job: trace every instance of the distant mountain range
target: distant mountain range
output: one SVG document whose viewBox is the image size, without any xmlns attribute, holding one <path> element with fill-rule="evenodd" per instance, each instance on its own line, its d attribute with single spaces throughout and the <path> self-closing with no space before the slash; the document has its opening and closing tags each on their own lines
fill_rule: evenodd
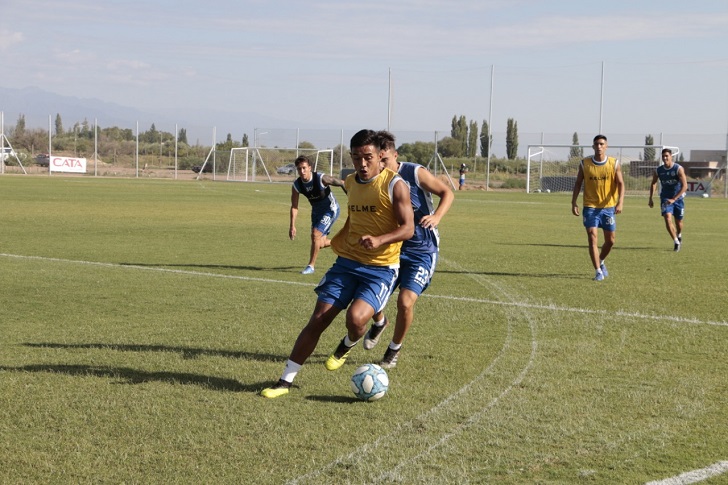
<svg viewBox="0 0 728 485">
<path fill-rule="evenodd" d="M 211 140 L 214 127 L 218 141 L 224 141 L 227 133 L 231 133 L 234 139 L 240 140 L 245 132 L 252 141 L 255 127 L 288 128 L 300 127 L 295 121 L 275 119 L 258 113 L 244 112 L 230 112 L 210 110 L 201 113 L 196 110 L 194 124 L 188 120 L 172 119 L 167 115 L 147 112 L 94 98 L 81 98 L 59 95 L 33 86 L 21 89 L 0 87 L 0 110 L 4 115 L 5 127 L 14 127 L 20 114 L 25 116 L 26 127 L 48 129 L 49 123 L 54 123 L 56 114 L 60 114 L 65 128 L 70 128 L 77 122 L 81 123 L 85 120 L 92 124 L 96 119 L 101 127 L 115 126 L 135 129 L 138 121 L 140 131 L 147 131 L 153 122 L 159 131 L 173 132 L 175 125 L 186 130 L 189 143 L 208 144 Z"/>
</svg>

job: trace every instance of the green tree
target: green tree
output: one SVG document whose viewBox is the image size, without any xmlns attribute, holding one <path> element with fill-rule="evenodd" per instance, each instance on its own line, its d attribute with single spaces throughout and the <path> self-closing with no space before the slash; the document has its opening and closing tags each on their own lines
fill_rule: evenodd
<svg viewBox="0 0 728 485">
<path fill-rule="evenodd" d="M 488 123 L 484 120 L 482 124 L 480 136 L 480 146 L 481 156 L 487 158 L 489 154 L 490 147 L 492 146 L 492 134 L 491 136 Z"/>
<path fill-rule="evenodd" d="M 655 148 L 650 148 L 646 147 L 644 150 L 644 154 L 643 161 L 655 161 L 655 154 L 656 156 Z M 645 138 L 645 145 L 654 145 L 654 140 L 652 135 L 648 134 Z"/>
<path fill-rule="evenodd" d="M 469 123 L 468 138 L 468 148 L 467 155 L 469 158 L 473 158 L 477 155 L 478 143 L 478 129 L 477 122 L 473 120 Z"/>
<path fill-rule="evenodd" d="M 55 119 L 55 132 L 56 136 L 62 136 L 64 133 L 62 121 L 61 116 L 58 112 Z"/>
<path fill-rule="evenodd" d="M 518 149 L 518 142 L 517 123 L 514 119 L 510 118 L 507 121 L 506 146 L 506 151 L 507 159 L 512 160 L 516 158 Z"/>
<path fill-rule="evenodd" d="M 242 143 L 242 147 L 249 147 L 249 139 L 247 134 L 245 133 L 243 134 Z"/>
<path fill-rule="evenodd" d="M 24 114 L 19 114 L 13 134 L 14 137 L 22 138 L 24 136 L 26 127 L 26 123 Z"/>
<path fill-rule="evenodd" d="M 572 146 L 570 150 L 569 159 L 572 160 L 579 160 L 583 159 L 583 148 L 578 146 L 579 144 L 578 135 L 575 131 L 572 137 Z"/>
<path fill-rule="evenodd" d="M 461 157 L 467 155 L 468 141 L 468 125 L 466 117 L 462 115 L 460 117 L 454 116 L 451 122 L 451 138 L 457 141 L 459 146 L 456 148 L 452 142 L 447 142 L 448 147 L 447 150 L 455 153 L 450 156 Z"/>
<path fill-rule="evenodd" d="M 435 146 L 434 142 L 426 142 L 418 141 L 413 143 L 405 143 L 398 148 L 398 154 L 403 161 L 425 165 L 428 163 L 435 152 Z"/>
<path fill-rule="evenodd" d="M 446 137 L 438 142 L 437 149 L 438 153 L 443 157 L 461 157 L 465 154 L 462 149 L 462 144 L 460 140 L 452 137 Z"/>
</svg>

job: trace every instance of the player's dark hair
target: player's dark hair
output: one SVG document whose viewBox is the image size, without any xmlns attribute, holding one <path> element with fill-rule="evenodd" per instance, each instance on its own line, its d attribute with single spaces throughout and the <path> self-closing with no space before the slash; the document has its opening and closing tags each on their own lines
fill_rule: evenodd
<svg viewBox="0 0 728 485">
<path fill-rule="evenodd" d="M 358 132 L 351 138 L 350 143 L 350 149 L 360 148 L 368 145 L 372 145 L 378 149 L 380 149 L 380 144 L 377 132 L 372 130 L 364 129 Z"/>
<path fill-rule="evenodd" d="M 606 142 L 607 142 L 607 138 L 605 135 L 599 134 L 595 136 L 593 140 L 593 143 L 595 143 L 600 139 L 605 141 Z"/>
<path fill-rule="evenodd" d="M 669 148 L 663 148 L 661 152 L 661 155 L 665 154 L 666 152 L 671 154 L 672 156 L 672 150 Z"/>
<path fill-rule="evenodd" d="M 310 160 L 307 156 L 303 155 L 301 155 L 295 159 L 294 164 L 294 165 L 298 167 L 299 163 L 306 163 L 310 166 L 312 166 L 312 164 Z"/>
<path fill-rule="evenodd" d="M 377 132 L 377 137 L 378 135 L 380 141 L 379 148 L 384 151 L 389 150 L 396 150 L 396 141 L 395 136 L 390 132 L 385 130 L 381 130 Z"/>
</svg>

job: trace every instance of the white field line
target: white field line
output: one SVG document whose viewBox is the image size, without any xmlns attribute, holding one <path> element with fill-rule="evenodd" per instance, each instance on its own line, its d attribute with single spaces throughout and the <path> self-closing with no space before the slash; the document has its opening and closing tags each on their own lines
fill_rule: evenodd
<svg viewBox="0 0 728 485">
<path fill-rule="evenodd" d="M 662 315 L 647 315 L 634 312 L 596 310 L 523 303 L 515 301 L 507 302 L 495 300 L 442 295 L 422 294 L 426 297 L 514 307 L 524 310 L 529 309 L 622 316 L 640 319 L 664 320 L 682 323 L 728 326 L 727 321 L 709 321 Z M 302 286 L 316 286 L 312 284 L 264 278 L 257 278 L 215 273 L 131 265 L 65 259 L 0 253 L 0 257 L 34 260 L 115 268 L 133 269 L 196 276 L 200 276 Z M 514 381 L 495 398 L 470 418 L 448 433 L 422 453 L 412 458 L 409 462 L 423 457 L 461 431 L 477 421 L 515 386 L 522 381 L 533 363 L 536 348 L 535 331 L 533 323 L 525 310 L 524 314 L 529 321 L 533 337 L 531 355 L 528 362 Z M 728 472 L 728 461 L 722 461 L 704 468 L 686 472 L 674 477 L 649 482 L 645 485 L 685 485 L 699 482 Z M 503 348 L 487 368 L 477 377 L 434 407 L 421 415 L 420 419 L 437 412 L 459 396 L 463 395 L 475 382 L 487 374 L 509 345 L 507 340 Z M 381 439 L 362 447 L 345 458 L 351 459 L 354 455 L 366 455 L 369 449 L 379 447 Z M 346 460 L 344 458 L 319 469 L 318 473 L 302 476 L 292 482 L 317 476 L 326 468 Z M 502 288 L 496 286 L 504 295 L 509 296 Z"/>
<path fill-rule="evenodd" d="M 545 310 L 586 314 L 607 315 L 648 320 L 669 321 L 677 323 L 696 324 L 720 326 L 728 326 L 728 321 L 714 321 L 668 315 L 646 314 L 618 310 L 612 311 L 558 306 L 551 304 L 541 304 L 512 301 L 501 301 L 489 299 L 453 296 L 447 295 L 436 295 L 425 293 L 421 297 L 494 305 L 518 307 L 526 309 Z M 218 273 L 184 270 L 136 265 L 132 265 L 75 260 L 37 256 L 31 256 L 0 253 L 0 257 L 19 259 L 35 260 L 113 268 L 120 268 L 161 272 L 185 275 L 228 279 L 290 285 L 315 287 L 317 285 L 310 283 L 224 274 Z"/>
<path fill-rule="evenodd" d="M 647 482 L 646 485 L 686 485 L 700 482 L 722 474 L 728 473 L 728 461 L 722 461 L 704 468 L 683 473 L 679 475 L 661 480 Z"/>
<path fill-rule="evenodd" d="M 348 467 L 366 466 L 373 454 L 386 453 L 388 447 L 396 446 L 399 440 L 411 438 L 413 424 L 437 419 L 443 415 L 447 415 L 448 410 L 456 406 L 459 401 L 468 399 L 471 388 L 488 375 L 499 360 L 504 357 L 511 346 L 513 326 L 517 324 L 517 319 L 509 316 L 506 337 L 499 352 L 479 375 L 431 408 L 410 421 L 400 424 L 394 432 L 381 435 L 373 441 L 360 446 L 347 454 L 339 457 L 328 463 L 320 466 L 311 472 L 286 481 L 287 485 L 296 485 L 309 482 L 320 483 L 323 474 L 337 466 Z M 513 380 L 502 389 L 500 393 L 462 422 L 452 424 L 450 429 L 431 442 L 420 452 L 400 460 L 396 466 L 387 470 L 377 470 L 379 474 L 371 477 L 370 483 L 393 483 L 401 480 L 402 468 L 421 460 L 476 423 L 482 418 L 508 394 L 521 383 L 534 363 L 537 347 L 535 332 L 535 325 L 527 309 L 517 308 L 517 312 L 523 313 L 528 321 L 531 337 L 530 354 L 528 360 Z M 477 275 L 467 274 L 482 286 L 488 285 L 493 287 L 506 298 L 513 299 L 503 287 L 490 279 Z"/>
</svg>

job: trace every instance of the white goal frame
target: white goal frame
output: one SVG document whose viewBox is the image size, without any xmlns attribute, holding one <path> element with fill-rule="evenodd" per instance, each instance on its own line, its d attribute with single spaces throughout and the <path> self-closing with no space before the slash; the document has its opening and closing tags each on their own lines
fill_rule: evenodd
<svg viewBox="0 0 728 485">
<path fill-rule="evenodd" d="M 539 144 L 528 147 L 526 193 L 549 192 L 572 192 L 581 159 L 569 159 L 568 155 L 573 148 L 592 150 L 592 145 Z M 622 165 L 622 170 L 625 177 L 625 193 L 647 194 L 654 169 L 663 163 L 659 155 L 662 149 L 667 148 L 672 150 L 674 157 L 680 153 L 679 147 L 666 145 L 610 145 L 608 149 L 608 155 L 617 159 Z M 654 149 L 658 159 L 654 161 L 643 161 L 638 157 L 646 149 Z M 566 153 L 566 157 L 560 154 L 558 159 L 544 159 L 544 154 L 554 156 L 556 152 Z M 560 170 L 548 171 L 548 164 L 555 164 L 551 166 Z M 642 170 L 635 176 L 632 172 Z M 632 163 L 638 163 L 633 168 Z M 638 152 L 637 156 L 631 155 Z"/>
<path fill-rule="evenodd" d="M 229 160 L 226 181 L 256 182 L 259 167 L 262 167 L 268 182 L 273 182 L 266 162 L 273 163 L 274 167 L 282 162 L 292 163 L 301 154 L 307 155 L 312 160 L 313 170 L 317 172 L 319 163 L 323 163 L 323 154 L 329 154 L 329 175 L 333 175 L 334 165 L 334 149 L 299 148 L 237 147 L 230 150 Z M 271 157 L 279 160 L 271 162 Z"/>
</svg>

